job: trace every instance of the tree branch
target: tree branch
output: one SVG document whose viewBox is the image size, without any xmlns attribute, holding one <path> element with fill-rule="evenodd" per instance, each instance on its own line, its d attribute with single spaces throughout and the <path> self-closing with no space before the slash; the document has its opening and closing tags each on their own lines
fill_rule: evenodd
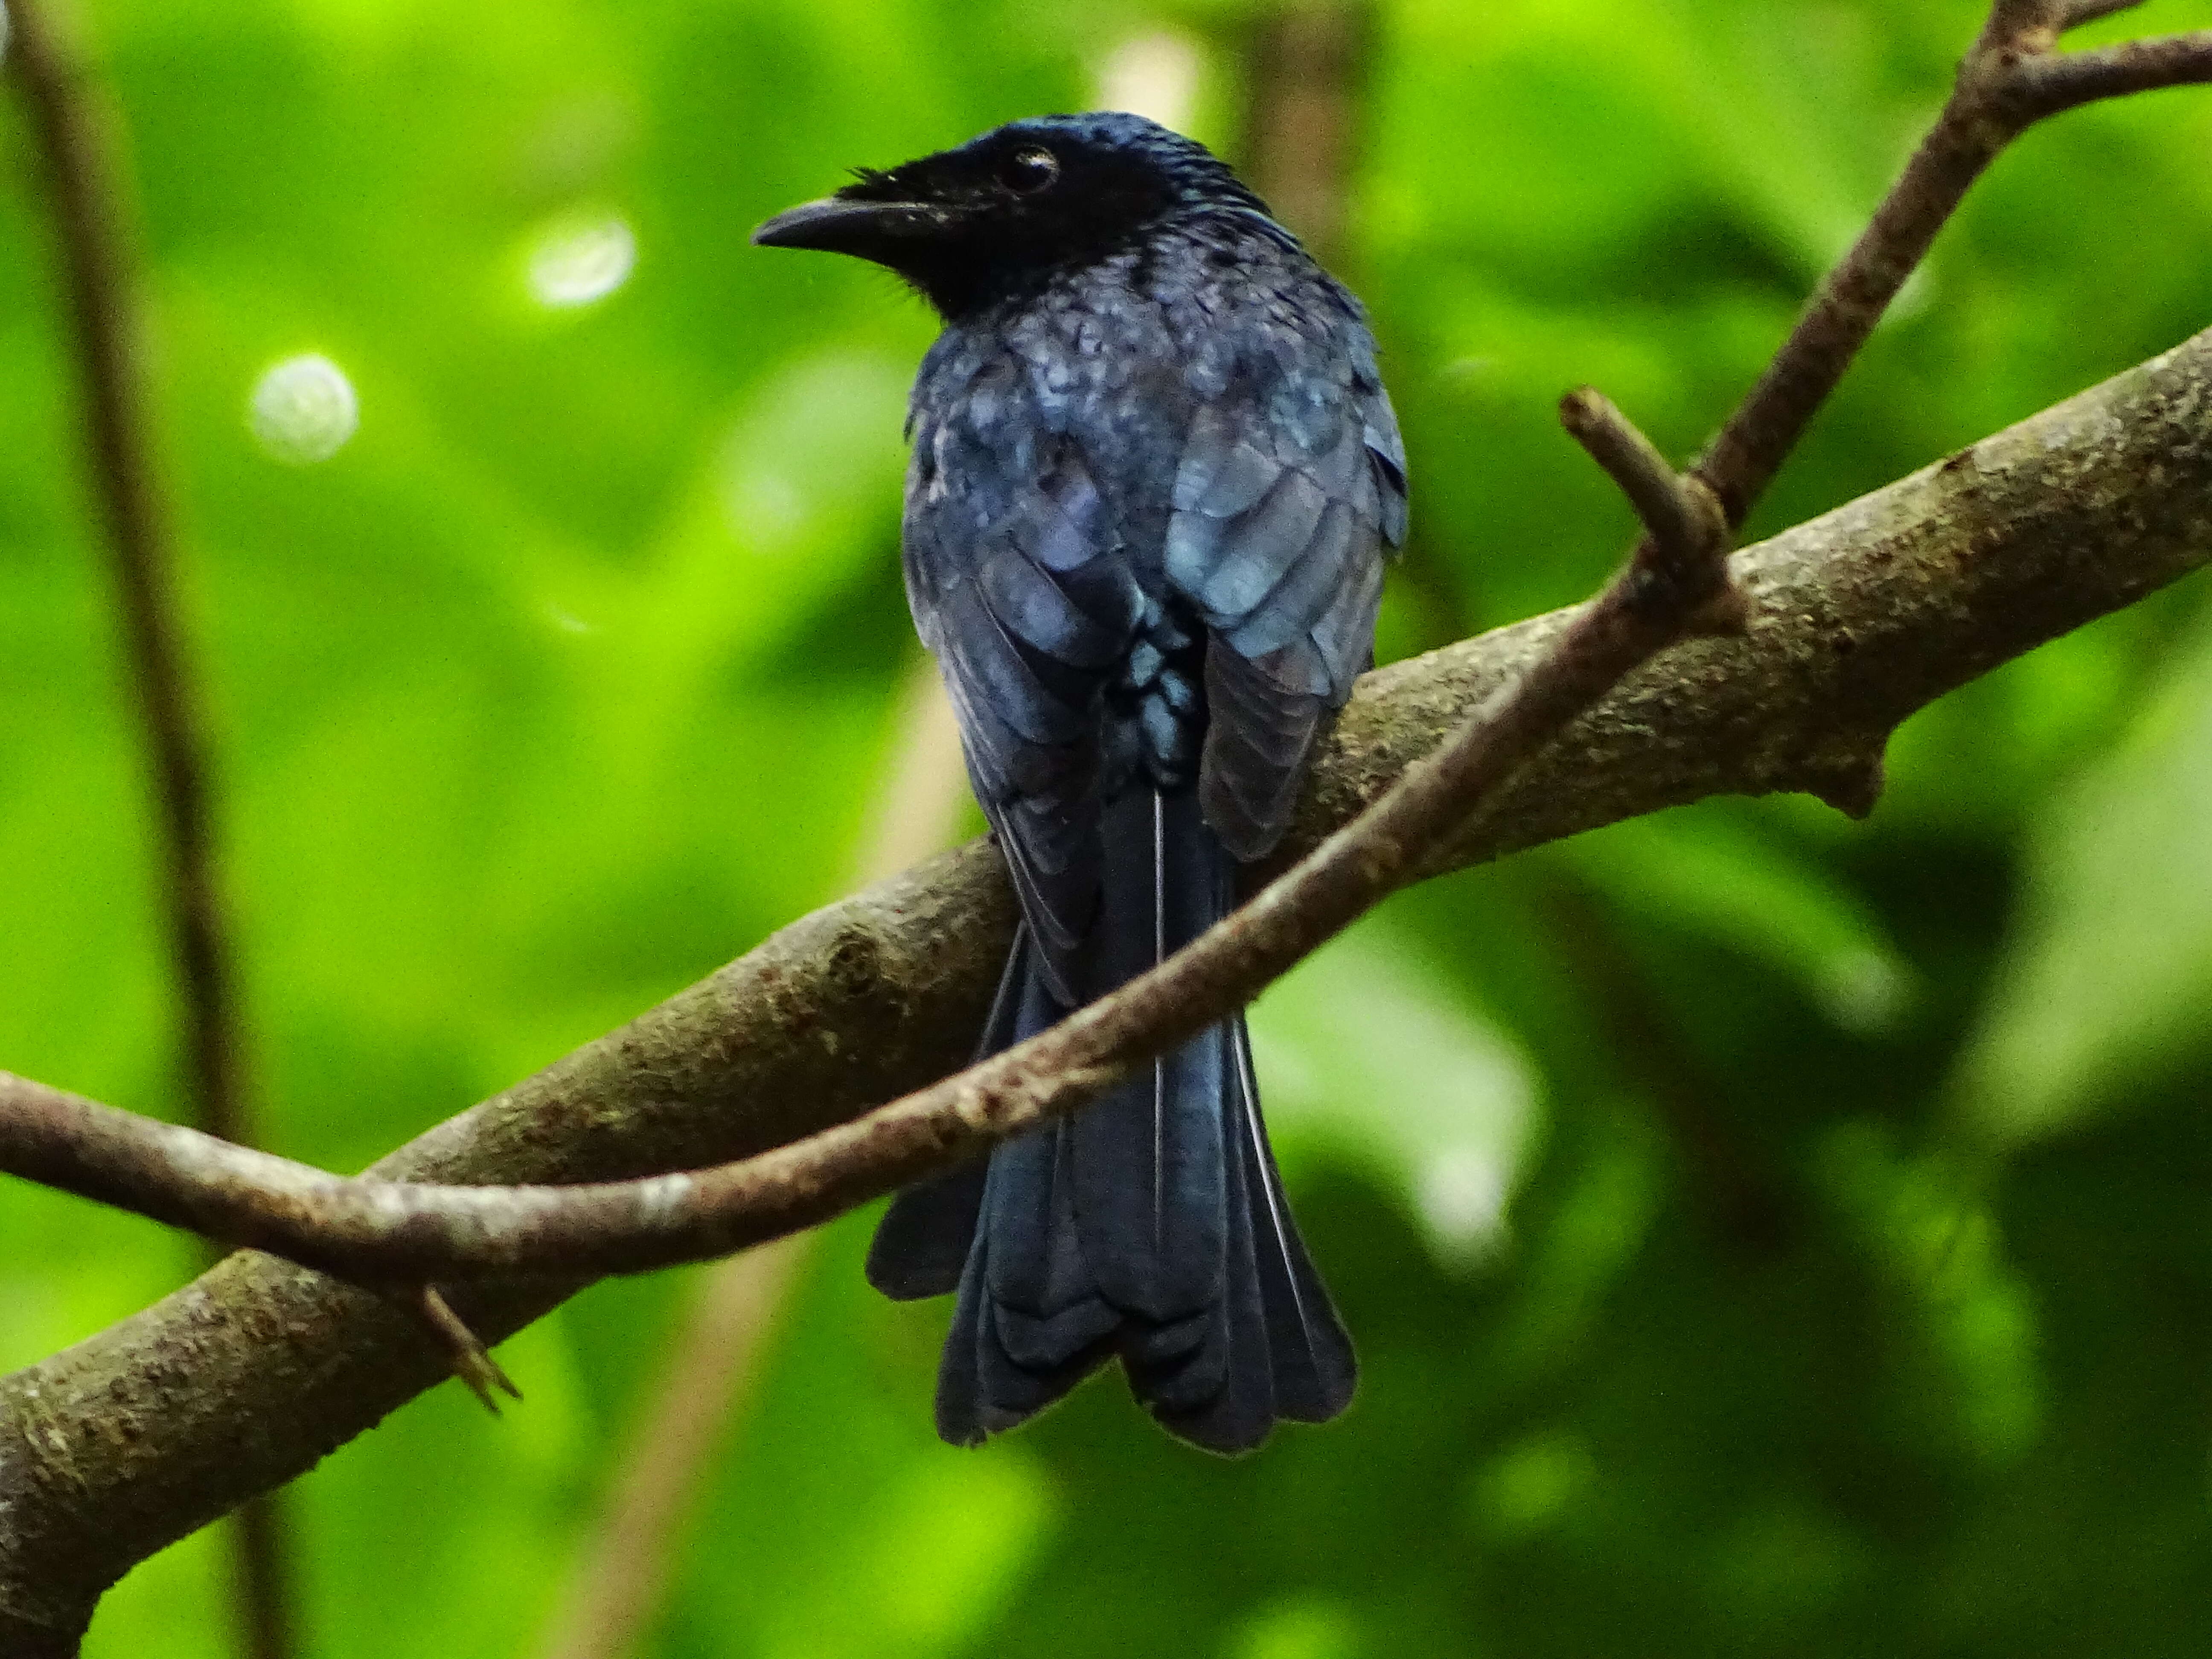
<svg viewBox="0 0 2212 1659">
<path fill-rule="evenodd" d="M 1940 694 L 2067 629 L 2123 606 L 2212 559 L 2212 332 L 1937 465 L 1735 556 L 1751 613 L 1744 636 L 1689 641 L 1625 681 L 1423 864 L 1431 874 L 1713 793 L 1803 789 L 1848 797 L 1897 722 Z M 416 1182 L 575 1183 L 715 1163 L 788 1142 L 956 1066 L 980 1019 L 1012 931 L 1014 909 L 996 853 L 980 841 L 802 920 L 705 981 L 383 1160 L 373 1173 Z M 134 1562 L 310 1464 L 445 1374 L 443 1358 L 383 1299 L 264 1255 L 243 1254 L 155 1307 L 0 1383 L 0 1609 L 36 1626 L 82 1624 L 100 1589 Z M 1286 853 L 1312 848 L 1542 653 L 1578 612 L 1539 617 L 1366 677 L 1316 767 Z M 453 1298 L 474 1330 L 502 1338 L 579 1288 L 574 1279 L 476 1287 Z"/>
<path fill-rule="evenodd" d="M 1676 473 L 1656 447 L 1608 399 L 1585 386 L 1566 395 L 1560 405 L 1561 422 L 1621 489 L 1644 524 L 1647 553 L 1654 575 L 1671 582 L 1696 584 L 1710 561 L 1725 551 L 1729 530 L 1718 501 L 1701 479 Z M 1710 620 L 1711 632 L 1739 631 L 1744 621 L 1740 595 L 1730 586 L 1708 596 L 1719 609 Z"/>
<path fill-rule="evenodd" d="M 1961 64 L 1945 107 L 1858 239 L 1815 291 L 1779 352 L 1692 470 L 1720 499 L 1731 527 L 1740 526 L 1976 179 L 2011 142 L 2039 120 L 2096 99 L 2212 79 L 2212 31 L 2064 56 L 2053 51 L 2062 33 L 2126 8 L 2135 0 L 1999 0 Z"/>
<path fill-rule="evenodd" d="M 187 1079 L 195 1121 L 210 1133 L 243 1144 L 251 1141 L 239 1079 L 238 1015 L 219 892 L 205 764 L 207 744 L 175 591 L 173 538 L 153 464 L 116 155 L 95 90 L 50 31 L 43 6 L 15 0 L 14 68 L 45 157 L 70 300 L 89 459 L 88 482 L 107 529 L 126 649 L 142 717 L 166 860 L 167 922 L 186 1018 Z"/>
<path fill-rule="evenodd" d="M 2172 86 L 2212 82 L 2212 29 L 2132 41 L 2102 49 L 2025 60 L 2014 69 L 2014 97 L 2032 119 L 2040 119 L 2093 102 Z"/>
<path fill-rule="evenodd" d="M 1241 26 L 1237 55 L 1248 88 L 1239 171 L 1323 264 L 1341 273 L 1350 189 L 1362 139 L 1363 100 L 1378 33 L 1371 0 L 1315 0 L 1306 3 L 1267 9 Z"/>
<path fill-rule="evenodd" d="M 1535 895 L 1547 939 L 1593 1018 L 1595 1032 L 1620 1079 L 1662 1127 L 1681 1164 L 1686 1187 L 1718 1242 L 1747 1257 L 1773 1255 L 1793 1237 L 1796 1221 L 1787 1191 L 1764 1158 L 1729 1120 L 1724 1079 L 1710 1073 L 1651 987 L 1631 963 L 1615 911 L 1596 890 L 1579 880 L 1555 876 L 1539 881 Z"/>
<path fill-rule="evenodd" d="M 2139 7 L 2144 0 L 2069 0 L 2061 9 L 2060 27 L 2062 30 L 2069 30 L 2103 18 Z"/>
</svg>

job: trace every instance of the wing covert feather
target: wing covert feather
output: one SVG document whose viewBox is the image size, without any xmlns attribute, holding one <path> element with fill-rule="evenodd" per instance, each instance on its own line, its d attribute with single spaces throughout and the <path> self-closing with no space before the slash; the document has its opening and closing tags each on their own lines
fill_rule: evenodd
<svg viewBox="0 0 2212 1659">
<path fill-rule="evenodd" d="M 902 540 L 908 596 L 919 632 L 938 660 L 959 721 L 972 784 L 1007 860 L 1047 977 L 1068 1002 L 1074 1000 L 1071 960 L 1084 939 L 1097 896 L 1097 689 L 1128 650 L 1144 599 L 1120 558 L 1121 528 L 1080 448 L 1069 439 L 1012 443 L 998 428 L 1020 423 L 1022 398 L 994 393 L 951 402 L 943 418 L 917 418 Z"/>
<path fill-rule="evenodd" d="M 1207 821 L 1242 859 L 1261 856 L 1283 832 L 1316 738 L 1370 661 L 1383 567 L 1406 536 L 1405 451 L 1364 325 L 1348 322 L 1321 349 L 1302 338 L 1250 354 L 1194 414 L 1176 477 L 1163 560 L 1169 586 L 1200 612 L 1209 631 L 1206 674 L 1209 717 L 1200 784 Z"/>
</svg>

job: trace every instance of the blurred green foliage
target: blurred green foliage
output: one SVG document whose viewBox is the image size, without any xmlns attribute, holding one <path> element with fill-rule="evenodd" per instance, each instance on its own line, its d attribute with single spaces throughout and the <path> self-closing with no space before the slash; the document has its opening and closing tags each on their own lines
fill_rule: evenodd
<svg viewBox="0 0 2212 1659">
<path fill-rule="evenodd" d="M 1804 799 L 1710 802 L 1410 893 L 1268 997 L 1255 1022 L 1296 1197 L 1367 1364 L 1352 1415 L 1230 1465 L 1170 1443 L 1108 1382 L 980 1455 L 939 1447 L 927 1413 L 942 1309 L 888 1306 L 860 1284 L 865 1216 L 829 1229 L 686 1550 L 653 1652 L 678 1656 L 1214 1654 L 1244 1659 L 1432 1655 L 2200 1655 L 2212 1638 L 2212 1142 L 2199 1085 L 2212 1058 L 2212 618 L 2191 583 L 1990 676 L 1900 732 L 1882 808 L 1856 826 Z M 634 1013 L 836 892 L 880 775 L 909 637 L 895 569 L 901 397 L 927 320 L 878 272 L 749 250 L 747 229 L 774 209 L 1015 115 L 1092 102 L 1101 64 L 1142 30 L 1179 28 L 1203 52 L 1195 131 L 1233 145 L 1252 11 L 1225 1 L 1158 11 L 994 0 L 82 0 L 136 155 L 161 428 L 210 684 L 258 1086 L 276 1150 L 347 1169 Z M 1390 599 L 1386 656 L 1581 597 L 1623 545 L 1626 510 L 1552 422 L 1563 388 L 1596 382 L 1679 455 L 1717 424 L 1933 111 L 1980 13 L 1974 0 L 1390 0 L 1378 14 L 1348 271 L 1375 308 L 1413 453 L 1419 569 Z M 174 1110 L 175 1003 L 158 946 L 147 795 L 79 454 L 53 259 L 26 132 L 10 106 L 0 141 L 0 1065 L 125 1105 Z M 2212 322 L 2212 93 L 2175 93 L 2072 115 L 2023 142 L 1979 190 L 1761 512 L 1772 529 L 1878 486 Z M 495 1425 L 449 1386 L 332 1458 L 295 1491 L 306 1621 L 317 1656 L 529 1654 L 684 1304 L 684 1274 L 603 1286 L 509 1346 L 528 1403 Z M 0 1365 L 27 1363 L 143 1304 L 190 1273 L 196 1247 L 154 1226 L 14 1184 L 0 1195 Z M 107 1600 L 89 1655 L 210 1659 L 226 1650 L 215 1549 L 204 1536 L 144 1566 Z M 317 352 L 356 391 L 359 430 L 329 460 L 288 465 L 255 441 L 248 402 L 271 363 Z M 2212 24 L 2207 0 L 2162 0 L 2089 36 Z"/>
</svg>

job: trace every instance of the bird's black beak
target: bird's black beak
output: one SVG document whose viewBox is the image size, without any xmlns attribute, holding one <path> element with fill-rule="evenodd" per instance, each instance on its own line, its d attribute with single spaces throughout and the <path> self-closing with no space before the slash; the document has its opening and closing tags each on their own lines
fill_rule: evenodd
<svg viewBox="0 0 2212 1659">
<path fill-rule="evenodd" d="M 963 216 L 957 210 L 942 205 L 914 202 L 854 200 L 834 197 L 799 205 L 770 219 L 756 228 L 750 240 L 756 246 L 796 248 L 844 253 L 896 266 L 902 252 L 918 243 L 942 238 L 957 227 Z"/>
</svg>

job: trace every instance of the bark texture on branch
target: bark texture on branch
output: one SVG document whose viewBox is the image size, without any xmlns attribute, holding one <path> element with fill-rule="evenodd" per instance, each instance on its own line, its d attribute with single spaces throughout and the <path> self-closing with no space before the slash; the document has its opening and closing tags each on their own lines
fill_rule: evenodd
<svg viewBox="0 0 2212 1659">
<path fill-rule="evenodd" d="M 1805 789 L 1856 812 L 1874 803 L 1882 739 L 1904 715 L 1997 663 L 2130 602 L 2212 559 L 2212 333 L 1931 468 L 1737 556 L 1736 574 L 1751 603 L 1747 635 L 1686 642 L 1637 674 L 1518 775 L 1434 865 L 1448 869 L 1709 794 Z M 994 852 L 979 842 L 806 918 L 703 982 L 381 1161 L 378 1173 L 449 1182 L 599 1181 L 729 1159 L 798 1138 L 954 1068 L 963 1060 L 1011 934 L 1014 912 Z M 234 1258 L 161 1304 L 0 1385 L 0 1616 L 40 1629 L 80 1629 L 99 1594 L 128 1566 L 257 1492 L 290 1478 L 445 1374 L 446 1359 L 414 1322 L 375 1297 L 250 1253 Z M 1316 770 L 1288 854 L 1342 824 L 1557 635 L 1573 611 L 1538 618 L 1368 677 Z M 551 1282 L 472 1291 L 454 1300 L 475 1328 L 495 1340 L 554 1305 L 576 1285 Z"/>
</svg>

